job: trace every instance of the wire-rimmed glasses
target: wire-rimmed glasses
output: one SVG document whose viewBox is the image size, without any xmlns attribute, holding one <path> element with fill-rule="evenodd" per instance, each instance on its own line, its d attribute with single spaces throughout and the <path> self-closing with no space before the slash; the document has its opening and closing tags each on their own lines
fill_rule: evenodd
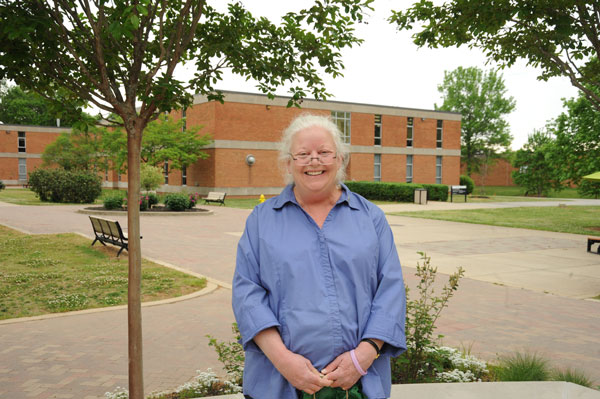
<svg viewBox="0 0 600 399">
<path fill-rule="evenodd" d="M 313 157 L 311 153 L 303 151 L 295 154 L 288 153 L 298 166 L 304 166 L 308 165 L 315 159 L 322 165 L 328 165 L 333 164 L 338 155 L 334 151 L 323 150 L 317 152 L 317 156 Z"/>
</svg>

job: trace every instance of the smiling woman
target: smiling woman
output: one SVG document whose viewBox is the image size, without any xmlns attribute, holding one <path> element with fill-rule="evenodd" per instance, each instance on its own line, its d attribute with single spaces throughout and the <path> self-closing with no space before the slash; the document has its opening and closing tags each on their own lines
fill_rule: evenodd
<svg viewBox="0 0 600 399">
<path fill-rule="evenodd" d="M 348 189 L 342 182 L 348 155 L 337 126 L 326 117 L 313 115 L 301 115 L 284 131 L 280 151 L 280 159 L 289 184 L 280 195 L 256 206 L 247 220 L 245 232 L 239 243 L 233 286 L 233 308 L 239 327 L 245 352 L 244 393 L 247 398 L 275 397 L 285 399 L 294 399 L 305 396 L 328 397 L 331 390 L 345 390 L 348 398 L 384 399 L 390 397 L 391 375 L 389 356 L 398 356 L 406 347 L 404 331 L 405 297 L 402 273 L 391 230 L 382 211 L 374 205 Z"/>
</svg>

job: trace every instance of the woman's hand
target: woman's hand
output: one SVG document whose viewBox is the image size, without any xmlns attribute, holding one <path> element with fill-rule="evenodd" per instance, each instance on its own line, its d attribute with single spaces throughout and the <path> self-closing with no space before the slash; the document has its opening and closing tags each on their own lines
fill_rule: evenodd
<svg viewBox="0 0 600 399">
<path fill-rule="evenodd" d="M 313 394 L 320 390 L 322 387 L 331 385 L 331 381 L 323 377 L 313 366 L 310 361 L 301 355 L 290 352 L 279 360 L 275 366 L 288 382 L 289 382 L 296 388 L 309 394 Z"/>
<path fill-rule="evenodd" d="M 352 360 L 350 352 L 345 352 L 339 356 L 322 370 L 322 374 L 326 375 L 326 379 L 331 380 L 331 387 L 340 387 L 345 390 L 350 389 L 361 377 Z M 355 354 L 359 364 L 364 371 L 367 371 L 375 359 L 377 354 L 375 350 L 369 343 L 361 342 L 355 350 Z"/>
<path fill-rule="evenodd" d="M 292 352 L 286 348 L 277 329 L 272 327 L 259 332 L 254 338 L 255 342 L 286 380 L 291 383 L 294 387 L 303 391 L 309 394 L 313 394 L 321 389 L 322 387 L 331 385 L 331 381 L 325 378 L 317 371 L 309 360 L 302 356 Z"/>
</svg>

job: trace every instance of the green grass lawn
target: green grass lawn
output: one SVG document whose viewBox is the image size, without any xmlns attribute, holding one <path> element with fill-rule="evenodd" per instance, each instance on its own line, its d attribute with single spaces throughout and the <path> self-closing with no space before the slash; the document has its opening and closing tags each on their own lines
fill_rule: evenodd
<svg viewBox="0 0 600 399">
<path fill-rule="evenodd" d="M 600 206 L 567 206 L 565 207 L 534 207 L 462 210 L 436 211 L 402 212 L 389 213 L 393 215 L 442 220 L 509 227 L 525 228 L 530 229 L 579 234 L 598 235 L 600 228 Z"/>
<path fill-rule="evenodd" d="M 128 263 L 126 255 L 116 259 L 117 248 L 108 246 L 97 245 L 91 248 L 91 240 L 74 234 L 27 235 L 0 225 L 0 319 L 4 319 L 127 304 Z M 142 301 L 152 301 L 184 295 L 197 291 L 206 285 L 207 281 L 143 260 L 142 267 Z"/>
<path fill-rule="evenodd" d="M 14 204 L 19 205 L 70 205 L 65 203 L 43 202 L 38 198 L 34 192 L 29 189 L 15 188 L 11 188 L 0 191 L 0 201 Z M 108 193 L 114 192 L 114 190 L 108 189 L 103 189 L 102 194 L 100 198 L 96 200 L 94 204 L 102 204 L 101 198 Z"/>
<path fill-rule="evenodd" d="M 476 186 L 473 193 L 475 195 L 498 196 L 525 196 L 525 188 L 514 186 L 490 186 L 484 187 L 480 186 Z M 566 188 L 560 191 L 556 191 L 552 190 L 545 198 L 583 198 L 578 193 L 576 188 Z M 526 197 L 529 198 L 537 198 L 535 197 Z"/>
</svg>

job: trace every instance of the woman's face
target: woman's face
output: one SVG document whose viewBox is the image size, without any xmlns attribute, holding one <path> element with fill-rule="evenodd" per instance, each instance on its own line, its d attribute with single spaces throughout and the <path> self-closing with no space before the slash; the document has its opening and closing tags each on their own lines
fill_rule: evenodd
<svg viewBox="0 0 600 399">
<path fill-rule="evenodd" d="M 309 154 L 310 163 L 302 166 L 300 161 L 295 161 L 291 159 L 288 164 L 288 171 L 292 174 L 294 182 L 297 188 L 306 193 L 326 193 L 334 190 L 337 184 L 336 177 L 337 171 L 341 164 L 341 157 L 337 156 L 336 149 L 333 139 L 328 131 L 321 127 L 315 126 L 298 131 L 293 137 L 291 149 L 291 153 L 296 159 L 298 154 L 304 155 Z M 322 165 L 319 161 L 319 157 L 328 152 L 337 157 L 329 160 L 332 164 L 326 165 Z"/>
</svg>

